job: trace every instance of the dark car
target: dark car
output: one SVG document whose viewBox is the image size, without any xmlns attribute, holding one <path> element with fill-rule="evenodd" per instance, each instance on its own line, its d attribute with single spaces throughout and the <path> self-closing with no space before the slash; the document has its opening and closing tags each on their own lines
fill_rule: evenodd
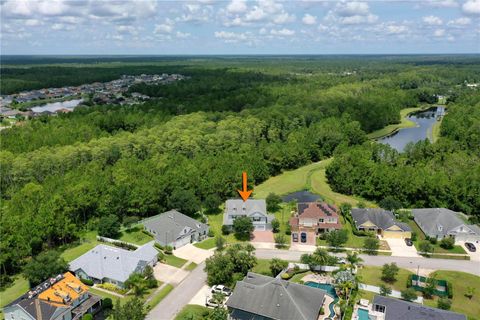
<svg viewBox="0 0 480 320">
<path fill-rule="evenodd" d="M 307 241 L 307 234 L 305 233 L 301 233 L 301 241 L 302 243 L 306 243 Z"/>
<path fill-rule="evenodd" d="M 412 246 L 413 245 L 413 241 L 409 238 L 405 238 L 405 242 L 407 246 Z"/>
<path fill-rule="evenodd" d="M 466 241 L 465 246 L 470 252 L 476 252 L 476 248 L 474 244 L 469 242 L 467 242 Z"/>
</svg>

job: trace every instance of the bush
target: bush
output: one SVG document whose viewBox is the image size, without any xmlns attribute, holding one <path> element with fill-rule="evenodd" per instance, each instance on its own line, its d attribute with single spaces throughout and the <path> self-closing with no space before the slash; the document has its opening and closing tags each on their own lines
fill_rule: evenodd
<svg viewBox="0 0 480 320">
<path fill-rule="evenodd" d="M 413 275 L 411 274 L 407 277 L 407 281 L 406 286 L 408 288 L 412 287 Z"/>
<path fill-rule="evenodd" d="M 286 239 L 285 235 L 281 234 L 278 234 L 274 236 L 276 247 L 281 248 L 281 247 L 285 247 L 287 243 L 287 239 Z"/>
<path fill-rule="evenodd" d="M 428 237 L 430 238 L 428 239 L 431 244 L 433 245 L 437 244 L 437 238 L 432 237 Z"/>
<path fill-rule="evenodd" d="M 283 280 L 287 280 L 291 278 L 293 276 L 289 273 L 283 273 L 281 276 L 281 277 Z"/>
<path fill-rule="evenodd" d="M 162 262 L 165 261 L 165 254 L 163 252 L 159 252 L 157 255 L 157 257 L 158 261 Z"/>
<path fill-rule="evenodd" d="M 433 247 L 429 241 L 421 241 L 419 245 L 419 249 L 420 251 L 428 254 L 429 253 L 433 252 Z"/>
<path fill-rule="evenodd" d="M 80 281 L 84 284 L 89 286 L 93 286 L 94 282 L 93 280 L 88 279 L 80 278 Z"/>
<path fill-rule="evenodd" d="M 412 241 L 416 241 L 417 239 L 417 233 L 414 231 L 412 231 L 411 234 L 411 239 Z"/>
<path fill-rule="evenodd" d="M 104 298 L 102 301 L 102 308 L 105 309 L 112 309 L 113 307 L 113 303 L 111 299 L 109 298 Z"/>
<path fill-rule="evenodd" d="M 270 193 L 266 198 L 267 211 L 271 212 L 275 212 L 279 210 L 280 208 L 280 206 L 279 206 L 282 201 L 282 198 L 274 193 Z"/>
<path fill-rule="evenodd" d="M 271 230 L 275 233 L 278 233 L 280 228 L 280 223 L 277 219 L 273 219 L 271 222 L 271 225 L 273 230 Z"/>
<path fill-rule="evenodd" d="M 451 299 L 453 298 L 453 287 L 451 282 L 449 281 L 447 281 L 446 284 L 446 289 L 448 298 Z"/>
<path fill-rule="evenodd" d="M 167 245 L 166 247 L 165 245 L 164 252 L 167 254 L 172 254 L 173 250 L 173 247 L 169 245 Z"/>
<path fill-rule="evenodd" d="M 289 223 L 287 223 L 286 226 L 286 235 L 291 235 L 291 227 Z"/>
<path fill-rule="evenodd" d="M 215 235 L 214 231 L 211 229 L 209 229 L 208 233 L 208 237 L 214 237 Z"/>
<path fill-rule="evenodd" d="M 220 236 L 217 236 L 215 239 L 216 250 L 217 249 L 219 251 L 223 250 L 225 246 L 226 241 L 224 237 Z"/>
<path fill-rule="evenodd" d="M 227 225 L 223 225 L 222 228 L 222 234 L 225 235 L 229 235 L 230 233 L 230 229 Z"/>
<path fill-rule="evenodd" d="M 437 304 L 437 306 L 439 309 L 448 310 L 451 308 L 451 304 L 452 304 L 451 300 L 444 298 L 439 298 Z"/>
<path fill-rule="evenodd" d="M 98 284 L 97 286 L 103 289 L 107 290 L 120 294 L 124 295 L 127 291 L 126 289 L 123 289 L 111 283 L 104 283 L 102 284 Z"/>
<path fill-rule="evenodd" d="M 454 247 L 454 243 L 455 243 L 454 239 L 450 237 L 444 237 L 440 242 L 440 246 L 445 249 L 452 249 Z"/>
<path fill-rule="evenodd" d="M 146 234 L 147 235 L 152 237 L 153 239 L 153 235 L 151 233 L 144 229 L 142 229 L 142 233 Z"/>
<path fill-rule="evenodd" d="M 82 320 L 92 320 L 94 319 L 92 314 L 88 314 L 88 313 L 82 316 Z"/>
<path fill-rule="evenodd" d="M 408 288 L 408 289 L 401 291 L 401 295 L 402 299 L 406 300 L 407 301 L 412 301 L 416 299 L 417 297 L 417 295 L 415 289 L 411 288 Z"/>
<path fill-rule="evenodd" d="M 160 250 L 163 251 L 164 250 L 164 246 L 160 245 L 160 244 L 155 242 L 154 244 L 154 248 L 155 247 Z"/>
</svg>

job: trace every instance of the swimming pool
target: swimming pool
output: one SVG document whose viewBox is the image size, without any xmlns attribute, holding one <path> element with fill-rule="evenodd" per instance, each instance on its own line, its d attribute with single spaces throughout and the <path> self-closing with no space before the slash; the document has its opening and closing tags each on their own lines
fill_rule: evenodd
<svg viewBox="0 0 480 320">
<path fill-rule="evenodd" d="M 334 306 L 338 301 L 339 299 L 335 289 L 333 285 L 314 282 L 309 281 L 304 284 L 306 285 L 314 288 L 318 288 L 326 291 L 328 295 L 332 297 L 335 300 L 329 305 L 329 309 L 330 313 L 328 317 L 333 318 L 335 317 L 335 313 Z M 368 320 L 368 313 L 366 319 Z"/>
<path fill-rule="evenodd" d="M 367 314 L 369 314 L 368 310 L 362 309 L 363 308 L 359 308 L 357 309 L 358 319 L 361 320 L 369 320 L 369 315 Z"/>
</svg>

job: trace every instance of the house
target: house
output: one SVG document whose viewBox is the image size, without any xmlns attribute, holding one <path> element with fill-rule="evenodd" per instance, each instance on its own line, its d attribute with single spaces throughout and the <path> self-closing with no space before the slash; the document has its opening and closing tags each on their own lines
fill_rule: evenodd
<svg viewBox="0 0 480 320">
<path fill-rule="evenodd" d="M 337 212 L 337 208 L 324 202 L 309 202 L 305 203 L 299 203 L 297 206 L 297 213 L 290 219 L 290 223 L 292 234 L 292 241 L 297 242 L 301 238 L 301 243 L 315 244 L 315 239 L 318 234 L 341 229 L 342 227 L 339 216 Z"/>
<path fill-rule="evenodd" d="M 467 320 L 466 316 L 458 313 L 435 308 L 429 307 L 415 303 L 402 300 L 379 295 L 376 295 L 373 300 L 371 310 L 369 310 L 369 319 L 374 320 L 427 320 Z"/>
<path fill-rule="evenodd" d="M 252 319 L 257 320 L 267 320 L 271 319 L 280 320 L 317 320 L 325 300 L 326 291 L 320 289 L 310 287 L 305 285 L 293 283 L 280 279 L 249 272 L 242 281 L 238 281 L 232 294 L 226 303 L 230 314 L 229 319 L 236 320 L 248 320 Z"/>
<path fill-rule="evenodd" d="M 455 242 L 462 241 L 470 241 L 475 242 L 480 241 L 480 228 L 477 226 L 468 224 L 462 220 L 457 212 L 444 208 L 427 208 L 423 209 L 412 209 L 412 214 L 415 221 L 424 234 L 430 237 L 440 239 L 446 237 L 454 237 Z"/>
<path fill-rule="evenodd" d="M 230 199 L 226 201 L 224 216 L 223 219 L 223 224 L 230 227 L 233 227 L 234 220 L 240 217 L 248 217 L 252 220 L 255 230 L 263 231 L 271 229 L 271 222 L 274 218 L 274 215 L 268 215 L 266 208 L 266 203 L 264 199 L 254 200 L 256 199 L 249 199 L 245 201 L 241 199 Z"/>
<path fill-rule="evenodd" d="M 372 231 L 385 238 L 411 238 L 411 228 L 406 223 L 398 222 L 392 212 L 379 208 L 353 208 L 351 211 L 351 215 L 358 231 Z"/>
<path fill-rule="evenodd" d="M 97 246 L 73 261 L 69 265 L 69 270 L 75 273 L 77 277 L 94 281 L 96 283 L 102 283 L 106 282 L 114 284 L 120 287 L 124 287 L 124 283 L 132 273 L 142 273 L 148 265 L 152 267 L 157 263 L 158 250 L 153 247 L 153 241 L 138 248 L 134 251 L 127 250 L 102 244 Z"/>
<path fill-rule="evenodd" d="M 81 319 L 83 315 L 89 313 L 94 314 L 101 309 L 101 297 L 90 293 L 85 285 L 71 273 L 68 272 L 47 280 L 4 307 L 3 312 L 6 320 L 16 320 L 20 319 L 27 320 L 74 320 Z"/>
<path fill-rule="evenodd" d="M 209 226 L 183 214 L 176 210 L 171 210 L 141 221 L 145 230 L 153 236 L 156 242 L 163 246 L 169 245 L 176 249 L 190 243 L 203 240 L 208 236 Z"/>
</svg>

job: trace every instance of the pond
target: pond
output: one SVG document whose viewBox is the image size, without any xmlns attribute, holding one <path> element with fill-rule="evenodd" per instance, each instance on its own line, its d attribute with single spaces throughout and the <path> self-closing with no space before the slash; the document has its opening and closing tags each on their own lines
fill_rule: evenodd
<svg viewBox="0 0 480 320">
<path fill-rule="evenodd" d="M 378 139 L 377 142 L 390 145 L 393 148 L 402 153 L 406 145 L 410 142 L 415 143 L 422 140 L 427 139 L 434 123 L 436 122 L 439 117 L 444 115 L 444 107 L 439 107 L 434 107 L 427 110 L 414 113 L 407 116 L 408 119 L 416 123 L 416 127 L 400 129 L 394 132 L 390 135 L 383 138 Z"/>
<path fill-rule="evenodd" d="M 72 99 L 74 100 L 69 100 L 65 101 L 48 103 L 44 105 L 33 107 L 30 109 L 34 112 L 36 112 L 40 113 L 45 111 L 54 112 L 61 109 L 73 109 L 77 106 L 82 102 L 83 102 L 83 99 Z"/>
<path fill-rule="evenodd" d="M 287 202 L 296 201 L 300 203 L 305 202 L 314 202 L 320 199 L 320 196 L 316 194 L 311 193 L 310 191 L 304 190 L 288 194 L 282 197 L 282 201 Z"/>
</svg>

